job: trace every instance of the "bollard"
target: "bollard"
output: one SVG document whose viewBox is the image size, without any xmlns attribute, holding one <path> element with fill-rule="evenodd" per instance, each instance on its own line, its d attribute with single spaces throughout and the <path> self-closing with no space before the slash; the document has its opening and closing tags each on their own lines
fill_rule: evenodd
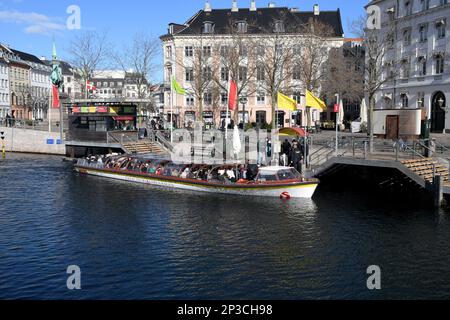
<svg viewBox="0 0 450 320">
<path fill-rule="evenodd" d="M 433 179 L 433 193 L 434 203 L 434 207 L 437 208 L 441 207 L 443 204 L 444 197 L 443 194 L 443 177 L 439 175 L 436 175 Z"/>
<path fill-rule="evenodd" d="M 5 134 L 2 130 L 2 132 L 0 132 L 0 136 L 2 144 L 2 158 L 5 159 L 6 157 L 6 149 L 4 141 L 5 139 Z"/>
</svg>

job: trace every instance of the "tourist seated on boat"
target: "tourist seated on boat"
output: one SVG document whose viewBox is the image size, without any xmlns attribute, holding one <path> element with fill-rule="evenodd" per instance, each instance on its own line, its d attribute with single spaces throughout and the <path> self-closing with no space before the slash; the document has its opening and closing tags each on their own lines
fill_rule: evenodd
<svg viewBox="0 0 450 320">
<path fill-rule="evenodd" d="M 157 175 L 163 175 L 163 172 L 164 168 L 160 166 L 158 166 L 155 173 Z"/>
<path fill-rule="evenodd" d="M 184 179 L 187 179 L 189 174 L 190 174 L 190 168 L 188 167 L 187 166 L 181 174 L 180 177 Z"/>
</svg>

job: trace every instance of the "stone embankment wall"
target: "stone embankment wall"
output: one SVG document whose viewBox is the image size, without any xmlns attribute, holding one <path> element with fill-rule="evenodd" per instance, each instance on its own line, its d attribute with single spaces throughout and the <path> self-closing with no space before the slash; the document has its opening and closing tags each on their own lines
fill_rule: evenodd
<svg viewBox="0 0 450 320">
<path fill-rule="evenodd" d="M 4 127 L 0 127 L 0 132 L 4 132 L 5 139 L 4 141 L 7 152 L 13 152 L 32 153 L 43 154 L 60 155 L 64 156 L 66 152 L 65 145 L 60 142 L 60 134 L 55 132 L 50 133 L 43 131 L 32 130 Z"/>
</svg>

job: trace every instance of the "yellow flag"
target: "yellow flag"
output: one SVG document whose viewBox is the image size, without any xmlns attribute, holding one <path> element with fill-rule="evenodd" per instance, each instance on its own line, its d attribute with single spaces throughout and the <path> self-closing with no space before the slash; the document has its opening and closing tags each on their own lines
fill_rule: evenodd
<svg viewBox="0 0 450 320">
<path fill-rule="evenodd" d="M 306 107 L 311 107 L 309 108 L 320 110 L 318 111 L 324 112 L 328 109 L 324 101 L 321 100 L 315 96 L 309 91 L 307 89 L 306 94 Z"/>
<path fill-rule="evenodd" d="M 282 94 L 283 93 L 278 92 L 278 107 L 280 110 L 293 111 L 297 111 L 297 102 L 291 98 Z"/>
</svg>

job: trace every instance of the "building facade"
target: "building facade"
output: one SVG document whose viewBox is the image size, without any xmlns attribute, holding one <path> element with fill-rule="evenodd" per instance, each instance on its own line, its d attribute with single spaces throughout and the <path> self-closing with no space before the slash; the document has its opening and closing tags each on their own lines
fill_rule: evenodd
<svg viewBox="0 0 450 320">
<path fill-rule="evenodd" d="M 10 106 L 10 99 L 9 78 L 9 69 L 7 60 L 3 59 L 2 52 L 0 52 L 0 121 L 6 118 L 7 115 L 11 113 Z"/>
<path fill-rule="evenodd" d="M 256 61 L 256 55 L 263 59 L 269 46 L 275 47 L 275 50 L 285 50 L 281 45 L 267 44 L 267 38 L 279 38 L 282 43 L 287 39 L 296 45 L 286 50 L 301 50 L 304 34 L 299 32 L 289 32 L 297 25 L 305 25 L 311 20 L 317 20 L 331 28 L 332 32 L 325 41 L 328 48 L 341 47 L 344 39 L 340 14 L 339 10 L 321 12 L 317 4 L 312 11 L 300 11 L 296 8 L 276 7 L 271 3 L 266 8 L 258 8 L 255 1 L 251 2 L 251 8 L 239 8 L 236 1 L 232 1 L 232 7 L 228 9 L 212 9 L 210 3 L 206 2 L 205 8 L 197 13 L 184 24 L 170 24 L 167 35 L 161 36 L 164 56 L 164 81 L 165 85 L 164 110 L 167 120 L 173 119 L 179 126 L 186 126 L 202 117 L 204 122 L 219 127 L 227 116 L 227 84 L 231 76 L 231 71 L 223 62 L 224 55 L 229 55 L 230 44 L 236 36 L 229 30 L 234 29 L 243 43 L 239 48 L 239 60 L 243 62 L 239 67 L 237 81 L 246 88 L 240 95 L 239 112 L 238 121 L 242 123 L 245 117 L 245 123 L 269 124 L 274 120 L 281 126 L 293 124 L 306 125 L 305 96 L 305 84 L 300 80 L 300 76 L 294 71 L 289 81 L 292 88 L 288 94 L 298 102 L 300 111 L 292 113 L 292 119 L 289 112 L 278 111 L 276 120 L 272 119 L 272 95 L 266 90 L 261 89 L 268 72 L 263 70 Z M 219 90 L 209 86 L 202 93 L 198 94 L 199 79 L 195 74 L 204 73 L 208 77 L 217 79 Z M 171 83 L 173 77 L 188 92 L 185 96 L 172 93 Z M 199 55 L 206 57 L 206 63 L 200 72 L 196 61 L 200 61 Z M 313 110 L 311 116 L 313 122 L 320 119 L 319 111 Z M 292 63 L 301 63 L 301 59 L 295 59 Z M 198 110 L 203 110 L 202 116 Z"/>
<path fill-rule="evenodd" d="M 384 66 L 386 66 L 386 73 L 394 72 L 392 79 L 384 84 L 376 95 L 375 100 L 377 109 L 421 109 L 423 119 L 431 120 L 431 131 L 437 133 L 450 132 L 450 116 L 449 112 L 450 90 L 450 5 L 447 0 L 373 0 L 368 5 L 378 6 L 381 17 L 381 32 L 384 38 L 392 38 L 392 43 L 386 41 Z M 386 37 L 387 33 L 391 37 Z"/>
</svg>

